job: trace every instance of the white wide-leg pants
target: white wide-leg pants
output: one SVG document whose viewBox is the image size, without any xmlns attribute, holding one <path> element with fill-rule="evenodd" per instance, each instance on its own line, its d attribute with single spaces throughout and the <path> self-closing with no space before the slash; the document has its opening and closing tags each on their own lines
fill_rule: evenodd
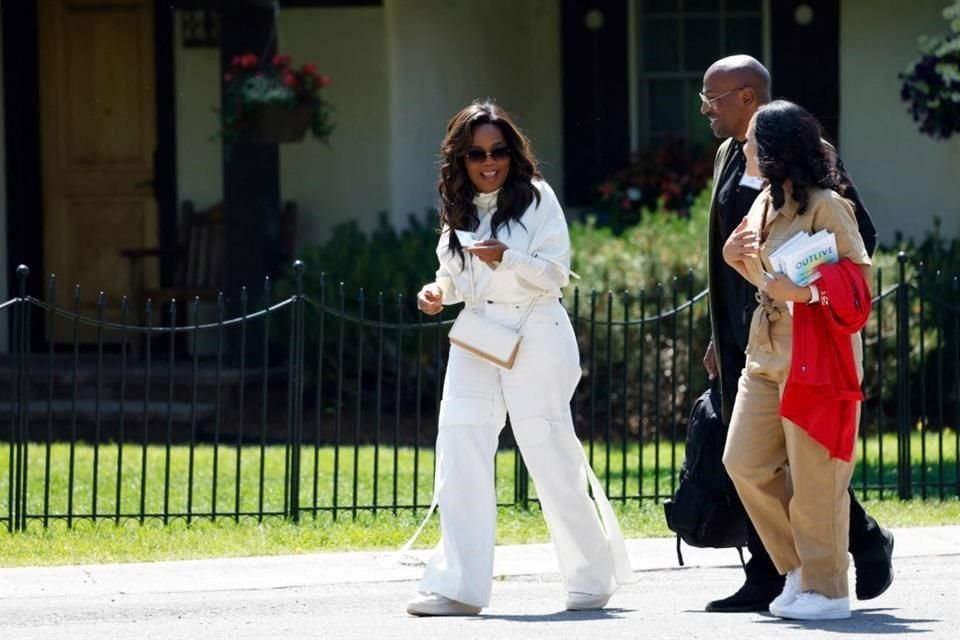
<svg viewBox="0 0 960 640">
<path fill-rule="evenodd" d="M 557 555 L 564 588 L 569 592 L 610 594 L 622 583 L 633 580 L 619 527 L 598 484 L 593 490 L 606 509 L 603 524 L 587 491 L 586 459 L 575 433 L 569 403 L 581 374 L 577 342 L 565 310 L 557 300 L 540 301 L 524 324 L 519 354 L 513 370 L 502 370 L 452 344 L 440 408 L 434 495 L 441 514 L 441 540 L 421 579 L 420 591 L 437 593 L 469 605 L 488 606 L 491 595 L 496 513 L 494 462 L 499 435 L 509 411 L 514 436 L 534 483 Z M 516 326 L 527 305 L 486 304 L 485 315 L 505 326 Z"/>
</svg>

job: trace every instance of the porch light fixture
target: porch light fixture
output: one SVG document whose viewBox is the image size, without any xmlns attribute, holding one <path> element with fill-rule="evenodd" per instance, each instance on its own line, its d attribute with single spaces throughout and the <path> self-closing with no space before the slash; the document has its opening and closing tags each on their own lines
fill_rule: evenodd
<svg viewBox="0 0 960 640">
<path fill-rule="evenodd" d="M 795 21 L 798 25 L 806 27 L 811 25 L 814 19 L 814 10 L 809 4 L 804 3 L 797 6 L 794 13 L 794 17 Z"/>
<path fill-rule="evenodd" d="M 220 41 L 220 17 L 219 12 L 207 9 L 181 11 L 181 22 L 183 37 L 183 48 L 218 48 Z"/>
<path fill-rule="evenodd" d="M 588 30 L 595 32 L 602 28 L 604 24 L 604 13 L 598 9 L 593 9 L 584 14 L 584 23 Z"/>
</svg>

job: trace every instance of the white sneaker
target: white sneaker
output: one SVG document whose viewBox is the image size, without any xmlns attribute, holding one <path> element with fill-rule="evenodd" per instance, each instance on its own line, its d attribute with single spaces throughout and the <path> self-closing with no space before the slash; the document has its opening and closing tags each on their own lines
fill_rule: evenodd
<svg viewBox="0 0 960 640">
<path fill-rule="evenodd" d="M 801 584 L 800 569 L 798 568 L 787 573 L 784 586 L 782 591 L 771 603 L 768 610 L 775 615 L 779 616 L 779 609 L 791 603 L 797 598 L 801 591 Z"/>
<path fill-rule="evenodd" d="M 569 592 L 566 599 L 566 610 L 573 611 L 598 610 L 604 608 L 612 594 L 601 595 L 578 592 Z"/>
<path fill-rule="evenodd" d="M 482 608 L 478 606 L 466 604 L 435 593 L 421 593 L 408 604 L 406 609 L 408 614 L 419 616 L 470 616 L 479 614 Z"/>
<path fill-rule="evenodd" d="M 846 619 L 851 616 L 848 597 L 830 598 L 813 591 L 807 591 L 798 595 L 792 603 L 779 607 L 775 613 L 771 605 L 771 610 L 776 616 L 787 619 L 810 620 L 825 620 Z"/>
</svg>

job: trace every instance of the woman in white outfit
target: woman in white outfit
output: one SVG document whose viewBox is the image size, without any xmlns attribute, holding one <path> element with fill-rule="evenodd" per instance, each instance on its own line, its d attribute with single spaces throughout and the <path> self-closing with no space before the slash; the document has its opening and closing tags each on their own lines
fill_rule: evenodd
<svg viewBox="0 0 960 640">
<path fill-rule="evenodd" d="M 581 375 L 578 347 L 567 313 L 560 302 L 560 291 L 569 281 L 570 245 L 565 217 L 553 191 L 540 175 L 529 142 L 503 110 L 491 102 L 474 102 L 451 118 L 442 145 L 439 183 L 441 234 L 437 250 L 439 265 L 435 280 L 418 293 L 418 307 L 428 315 L 438 314 L 443 306 L 463 302 L 496 323 L 513 328 L 522 321 L 520 349 L 512 369 L 503 369 L 456 345 L 451 345 L 438 424 L 435 492 L 441 515 L 441 540 L 420 582 L 420 594 L 406 608 L 413 615 L 474 615 L 490 603 L 496 514 L 494 463 L 499 433 L 509 412 L 514 436 L 533 481 L 556 549 L 568 610 L 601 609 L 618 586 L 633 579 L 618 523 L 591 471 L 575 433 L 569 403 Z M 478 240 L 464 247 L 453 230 L 471 231 Z M 592 479 L 596 505 L 587 492 L 588 474 Z"/>
</svg>

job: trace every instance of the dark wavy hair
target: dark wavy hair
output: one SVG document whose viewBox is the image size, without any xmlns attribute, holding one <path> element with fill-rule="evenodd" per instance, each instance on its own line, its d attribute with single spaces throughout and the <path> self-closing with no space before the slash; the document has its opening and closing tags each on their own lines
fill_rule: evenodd
<svg viewBox="0 0 960 640">
<path fill-rule="evenodd" d="M 447 132 L 441 144 L 440 164 L 438 185 L 439 199 L 439 214 L 441 229 L 445 224 L 452 230 L 475 230 L 479 224 L 479 215 L 473 202 L 476 192 L 465 167 L 465 155 L 473 144 L 473 131 L 481 125 L 492 124 L 500 130 L 510 151 L 510 164 L 507 178 L 497 196 L 497 209 L 491 221 L 492 237 L 503 226 L 515 221 L 522 225 L 520 218 L 535 198 L 539 205 L 541 195 L 531 181 L 541 177 L 529 140 L 518 128 L 509 114 L 492 101 L 475 101 L 450 118 L 447 127 Z M 463 251 L 456 234 L 450 233 L 449 248 L 463 260 Z"/>
<path fill-rule="evenodd" d="M 756 112 L 754 125 L 759 169 L 762 175 L 770 184 L 774 207 L 778 209 L 785 203 L 784 182 L 790 180 L 792 187 L 792 196 L 798 205 L 798 214 L 806 213 L 809 197 L 809 190 L 814 187 L 838 190 L 840 181 L 835 155 L 822 140 L 822 127 L 815 117 L 799 105 L 783 100 L 776 100 L 763 106 Z"/>
</svg>

